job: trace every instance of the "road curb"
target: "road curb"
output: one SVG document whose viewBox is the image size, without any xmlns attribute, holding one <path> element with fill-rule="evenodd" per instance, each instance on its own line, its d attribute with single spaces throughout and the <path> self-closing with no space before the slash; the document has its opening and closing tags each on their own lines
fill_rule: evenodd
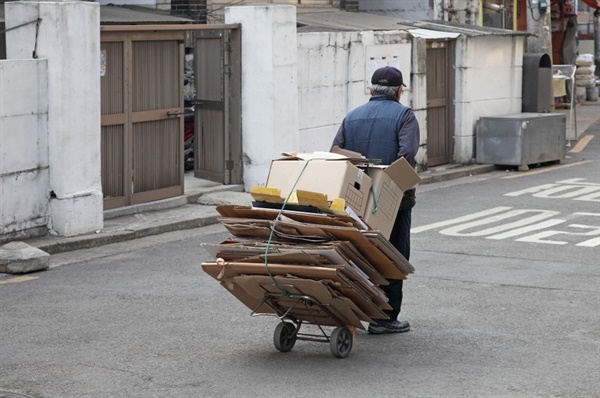
<svg viewBox="0 0 600 398">
<path fill-rule="evenodd" d="M 486 173 L 496 170 L 496 165 L 479 165 L 467 166 L 459 168 L 455 170 L 444 170 L 441 172 L 435 171 L 430 174 L 420 174 L 421 179 L 422 179 L 419 185 L 423 185 L 433 183 L 442 182 L 459 178 L 469 176 Z"/>
<path fill-rule="evenodd" d="M 81 236 L 69 238 L 57 238 L 57 240 L 52 242 L 42 242 L 31 245 L 50 254 L 54 254 L 71 251 L 91 248 L 116 243 L 127 241 L 174 231 L 203 227 L 218 223 L 218 215 L 210 215 L 182 220 L 159 223 L 155 225 L 146 226 L 130 230 L 117 231 L 108 233 L 99 233 L 94 236 Z"/>
</svg>

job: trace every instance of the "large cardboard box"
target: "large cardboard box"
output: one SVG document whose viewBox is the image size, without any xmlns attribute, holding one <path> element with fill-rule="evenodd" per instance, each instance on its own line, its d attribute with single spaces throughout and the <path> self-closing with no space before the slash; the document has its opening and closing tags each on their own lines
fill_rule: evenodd
<svg viewBox="0 0 600 398">
<path fill-rule="evenodd" d="M 400 158 L 391 165 L 368 166 L 366 170 L 372 179 L 372 185 L 373 191 L 369 198 L 363 219 L 372 229 L 377 230 L 386 238 L 389 239 L 392 229 L 404 192 L 416 186 L 421 180 L 421 178 L 404 158 Z"/>
<path fill-rule="evenodd" d="M 346 157 L 331 153 L 320 153 L 311 158 L 300 155 L 272 160 L 268 177 L 265 186 L 280 189 L 282 197 L 287 197 L 292 190 L 304 190 L 326 194 L 329 201 L 339 197 L 345 199 L 346 205 L 351 207 L 358 215 L 364 216 L 368 201 L 372 182 L 370 177 L 363 170 L 352 163 Z"/>
</svg>

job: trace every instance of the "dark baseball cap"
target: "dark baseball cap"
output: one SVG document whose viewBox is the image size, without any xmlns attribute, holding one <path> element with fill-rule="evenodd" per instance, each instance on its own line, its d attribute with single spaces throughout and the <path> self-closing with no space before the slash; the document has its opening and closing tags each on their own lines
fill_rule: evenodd
<svg viewBox="0 0 600 398">
<path fill-rule="evenodd" d="M 378 69 L 374 72 L 371 79 L 371 83 L 383 86 L 388 86 L 397 87 L 402 86 L 407 87 L 403 82 L 403 77 L 401 72 L 396 68 L 390 66 L 386 66 Z"/>
</svg>

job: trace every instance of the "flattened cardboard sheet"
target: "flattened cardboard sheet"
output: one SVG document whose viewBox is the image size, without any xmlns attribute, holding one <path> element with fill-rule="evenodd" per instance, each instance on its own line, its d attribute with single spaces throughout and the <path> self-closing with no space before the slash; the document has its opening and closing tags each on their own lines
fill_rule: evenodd
<svg viewBox="0 0 600 398">
<path fill-rule="evenodd" d="M 376 165 L 381 163 L 381 159 L 367 159 L 365 156 L 358 152 L 352 151 L 347 149 L 343 149 L 338 146 L 334 146 L 330 152 L 341 155 L 347 157 L 349 161 L 355 164 L 365 164 Z"/>
<path fill-rule="evenodd" d="M 321 305 L 306 305 L 300 300 L 281 296 L 276 302 L 285 310 L 289 310 L 289 314 L 307 322 L 312 322 L 317 313 L 322 317 L 330 313 L 331 322 L 321 324 L 330 324 L 351 325 L 361 329 L 365 329 L 358 314 L 362 314 L 363 320 L 369 323 L 369 318 L 355 305 L 349 299 L 341 297 L 334 297 L 330 289 L 321 282 L 305 279 L 274 277 L 279 287 L 275 286 L 269 276 L 240 276 L 233 278 L 233 282 L 238 285 L 254 298 L 262 299 L 266 293 L 281 294 L 280 287 L 292 295 L 309 296 Z"/>
<path fill-rule="evenodd" d="M 386 285 L 390 283 L 381 275 L 357 249 L 353 246 L 351 242 L 345 241 L 338 241 L 334 242 L 336 246 L 336 250 L 351 264 L 357 267 L 368 276 L 370 281 L 377 285 Z"/>
<path fill-rule="evenodd" d="M 321 225 L 317 225 L 305 223 L 299 223 L 295 224 L 280 222 L 282 225 L 283 232 L 287 233 L 286 239 L 305 239 L 309 236 L 308 232 L 314 233 L 318 230 L 322 232 L 319 236 L 324 238 L 329 237 L 330 241 L 338 240 L 351 242 L 356 248 L 381 275 L 387 279 L 406 279 L 406 276 L 397 268 L 396 264 L 369 240 L 365 238 L 360 231 L 352 227 L 345 227 Z M 380 233 L 376 231 L 368 231 L 376 236 Z M 300 236 L 297 238 L 293 237 L 296 233 Z"/>
<path fill-rule="evenodd" d="M 218 264 L 217 262 L 205 262 L 201 264 L 201 267 L 205 273 L 206 273 L 214 279 L 218 281 L 218 277 L 222 269 L 222 264 Z"/>
<path fill-rule="evenodd" d="M 269 220 L 247 219 L 224 217 L 220 217 L 219 220 L 228 231 L 235 236 L 246 237 L 252 237 L 265 239 L 269 238 L 271 231 Z"/>
<path fill-rule="evenodd" d="M 415 269 L 405 257 L 386 239 L 381 236 L 381 235 L 370 232 L 363 232 L 364 236 L 368 238 L 374 246 L 378 247 L 386 256 L 392 260 L 397 267 L 406 275 L 414 273 Z"/>
<path fill-rule="evenodd" d="M 329 227 L 325 226 L 321 228 L 328 232 L 338 240 L 351 242 L 354 246 L 385 279 L 406 279 L 406 277 L 384 253 L 361 234 L 361 232 L 353 228 Z M 378 234 L 375 230 L 373 233 Z"/>
<path fill-rule="evenodd" d="M 345 274 L 346 269 L 340 268 L 329 268 L 310 266 L 282 264 L 268 264 L 268 271 L 264 264 L 250 263 L 231 263 L 215 262 L 213 263 L 203 263 L 202 267 L 204 271 L 214 278 L 220 281 L 230 280 L 238 276 L 247 275 L 263 275 L 292 276 L 302 278 L 311 279 L 325 283 L 330 280 L 329 286 L 335 290 L 339 290 L 341 294 L 349 299 L 364 312 L 367 317 L 375 319 L 384 319 L 386 316 L 381 309 L 392 309 L 386 302 L 383 306 L 378 304 L 379 295 L 375 294 L 370 291 L 366 291 L 365 286 L 360 284 L 360 281 L 354 281 L 348 278 Z"/>
<path fill-rule="evenodd" d="M 402 271 L 402 261 L 394 261 L 382 252 L 380 248 L 373 243 L 373 239 L 368 239 L 362 234 L 367 234 L 384 245 L 387 240 L 377 231 L 360 231 L 352 227 L 346 227 L 319 225 L 296 222 L 292 223 L 280 221 L 275 227 L 277 236 L 283 239 L 293 240 L 303 242 L 348 241 L 353 245 L 385 279 L 406 279 L 406 275 Z M 247 237 L 260 237 L 268 239 L 271 230 L 264 226 L 272 223 L 266 220 L 227 218 L 223 217 L 219 219 L 229 231 L 236 236 Z M 392 253 L 394 260 L 399 253 L 388 242 L 387 251 Z"/>
<path fill-rule="evenodd" d="M 225 281 L 220 283 L 220 285 L 248 308 L 253 311 L 257 310 L 257 313 L 266 314 L 276 314 L 276 311 L 267 305 L 263 303 L 263 299 L 258 299 L 250 295 L 242 288 L 231 281 Z"/>
<path fill-rule="evenodd" d="M 292 261 L 283 261 L 281 257 L 274 257 L 272 255 L 288 253 L 302 253 L 312 256 L 315 261 L 321 261 L 325 265 L 323 258 L 327 259 L 331 264 L 340 265 L 345 265 L 355 270 L 376 285 L 387 285 L 388 281 L 380 274 L 350 242 L 335 241 L 317 244 L 300 244 L 284 243 L 277 241 L 271 241 L 269 248 L 269 261 L 292 264 Z M 267 243 L 261 240 L 246 240 L 233 237 L 214 246 L 209 244 L 203 246 L 213 258 L 222 258 L 226 261 L 258 261 L 249 259 L 259 256 L 264 260 L 264 254 L 267 248 Z"/>
<path fill-rule="evenodd" d="M 355 227 L 360 229 L 360 225 L 353 218 L 346 214 L 323 214 L 295 211 L 284 209 L 282 215 L 296 221 L 315 224 L 332 225 Z M 281 211 L 276 209 L 260 208 L 248 206 L 232 205 L 220 205 L 215 209 L 224 217 L 232 217 L 252 219 L 262 219 L 275 220 Z"/>
</svg>

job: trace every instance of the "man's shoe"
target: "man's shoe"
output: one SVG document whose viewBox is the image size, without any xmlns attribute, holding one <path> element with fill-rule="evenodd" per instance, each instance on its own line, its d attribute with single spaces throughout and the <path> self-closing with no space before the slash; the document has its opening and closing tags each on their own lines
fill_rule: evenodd
<svg viewBox="0 0 600 398">
<path fill-rule="evenodd" d="M 396 333 L 401 333 L 406 332 L 410 330 L 410 326 L 409 322 L 401 320 L 392 320 L 387 321 L 383 321 L 375 324 L 371 323 L 368 327 L 368 332 L 373 334 Z"/>
</svg>

